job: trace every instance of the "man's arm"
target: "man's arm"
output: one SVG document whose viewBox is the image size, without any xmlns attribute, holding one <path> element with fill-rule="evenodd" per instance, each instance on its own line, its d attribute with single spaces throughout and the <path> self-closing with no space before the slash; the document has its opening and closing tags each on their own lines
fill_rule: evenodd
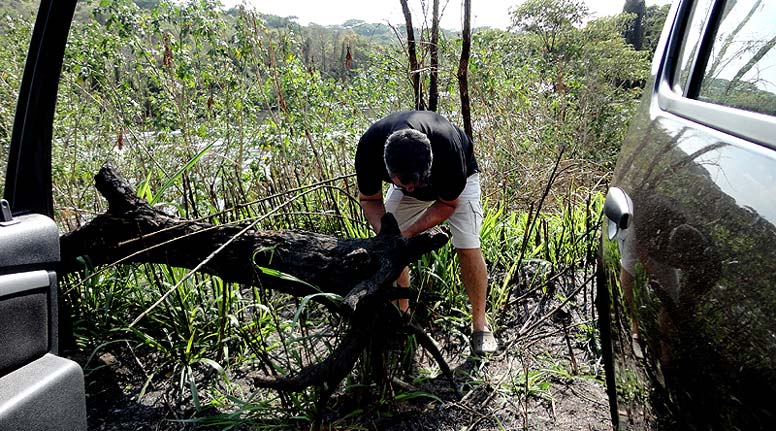
<svg viewBox="0 0 776 431">
<path fill-rule="evenodd" d="M 457 199 L 450 201 L 439 199 L 426 210 L 417 221 L 404 230 L 401 234 L 405 237 L 411 237 L 440 224 L 449 218 L 453 213 L 457 207 L 459 201 Z"/>
<path fill-rule="evenodd" d="M 382 192 L 371 195 L 365 195 L 359 192 L 359 201 L 361 206 L 368 221 L 376 233 L 379 233 L 381 228 L 381 217 L 386 213 L 383 199 Z"/>
</svg>

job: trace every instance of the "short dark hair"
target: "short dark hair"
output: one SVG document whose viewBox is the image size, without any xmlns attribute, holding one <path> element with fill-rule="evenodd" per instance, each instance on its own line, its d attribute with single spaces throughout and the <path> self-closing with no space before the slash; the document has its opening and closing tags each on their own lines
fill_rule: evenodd
<svg viewBox="0 0 776 431">
<path fill-rule="evenodd" d="M 392 133 L 386 140 L 384 148 L 384 162 L 390 177 L 397 176 L 402 183 L 407 184 L 430 184 L 433 155 L 430 141 L 425 133 L 412 129 L 402 129 Z"/>
</svg>

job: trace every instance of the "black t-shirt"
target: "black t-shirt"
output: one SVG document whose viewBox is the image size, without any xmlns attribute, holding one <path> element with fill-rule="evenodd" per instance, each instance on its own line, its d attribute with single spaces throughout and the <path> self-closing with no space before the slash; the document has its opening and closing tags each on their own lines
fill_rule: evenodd
<svg viewBox="0 0 776 431">
<path fill-rule="evenodd" d="M 398 130 L 409 129 L 417 130 L 427 135 L 431 143 L 433 157 L 430 184 L 406 194 L 420 200 L 429 201 L 440 199 L 455 200 L 464 189 L 467 177 L 479 171 L 473 152 L 473 143 L 465 132 L 437 113 L 430 111 L 405 111 L 394 113 L 376 122 L 364 133 L 358 144 L 355 161 L 359 191 L 366 195 L 372 195 L 382 191 L 382 182 L 391 182 L 384 161 L 384 145 L 389 135 Z"/>
</svg>

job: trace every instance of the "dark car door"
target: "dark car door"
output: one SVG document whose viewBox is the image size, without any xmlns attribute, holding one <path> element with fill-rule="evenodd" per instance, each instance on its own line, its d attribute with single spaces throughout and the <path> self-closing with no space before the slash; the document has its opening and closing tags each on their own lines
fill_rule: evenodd
<svg viewBox="0 0 776 431">
<path fill-rule="evenodd" d="M 621 152 L 607 202 L 611 228 L 604 236 L 600 282 L 604 321 L 601 334 L 607 342 L 607 367 L 612 414 L 622 429 L 767 429 L 776 419 L 776 297 L 776 125 L 776 4 L 755 0 L 723 1 L 681 1 L 673 7 L 653 68 L 653 78 Z"/>
<path fill-rule="evenodd" d="M 85 430 L 86 422 L 83 371 L 76 363 L 58 356 L 57 265 L 59 261 L 59 230 L 52 219 L 53 211 L 51 187 L 51 144 L 52 126 L 60 69 L 75 1 L 54 0 L 41 3 L 31 41 L 18 101 L 8 160 L 3 198 L 0 202 L 0 430 Z"/>
</svg>

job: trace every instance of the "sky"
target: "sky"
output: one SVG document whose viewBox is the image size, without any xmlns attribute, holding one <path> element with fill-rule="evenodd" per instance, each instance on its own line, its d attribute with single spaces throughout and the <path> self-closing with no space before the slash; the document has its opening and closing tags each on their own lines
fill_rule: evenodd
<svg viewBox="0 0 776 431">
<path fill-rule="evenodd" d="M 221 0 L 225 6 L 230 7 L 242 3 L 252 6 L 259 12 L 281 16 L 297 16 L 299 23 L 305 25 L 312 22 L 322 25 L 331 25 L 340 24 L 349 19 L 359 19 L 369 22 L 398 24 L 402 26 L 404 22 L 399 0 L 228 0 Z M 509 9 L 515 5 L 521 3 L 521 0 L 472 0 L 472 27 L 488 26 L 505 29 L 509 23 Z M 440 8 L 444 7 L 441 26 L 447 29 L 461 29 L 462 0 L 440 0 Z M 593 18 L 616 14 L 622 11 L 624 0 L 585 0 Z M 417 8 L 413 13 L 413 18 L 420 15 L 421 0 L 409 0 L 410 7 Z M 671 3 L 671 0 L 646 0 L 647 5 Z M 430 9 L 431 0 L 424 0 Z"/>
</svg>

